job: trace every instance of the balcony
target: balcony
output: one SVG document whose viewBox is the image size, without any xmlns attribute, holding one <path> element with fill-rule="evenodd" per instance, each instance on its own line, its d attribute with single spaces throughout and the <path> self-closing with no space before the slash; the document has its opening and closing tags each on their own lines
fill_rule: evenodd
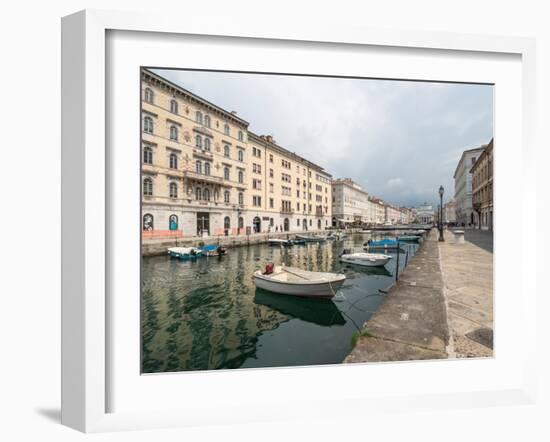
<svg viewBox="0 0 550 442">
<path fill-rule="evenodd" d="M 214 184 L 222 184 L 224 180 L 220 177 L 210 175 L 200 174 L 196 172 L 190 171 L 184 171 L 183 173 L 185 178 L 200 181 L 206 182 Z"/>
<path fill-rule="evenodd" d="M 294 209 L 290 208 L 281 208 L 280 211 L 281 214 L 292 214 L 294 213 Z"/>
<path fill-rule="evenodd" d="M 209 160 L 213 160 L 213 153 L 209 151 L 203 149 L 197 148 L 193 148 L 193 156 Z"/>
</svg>

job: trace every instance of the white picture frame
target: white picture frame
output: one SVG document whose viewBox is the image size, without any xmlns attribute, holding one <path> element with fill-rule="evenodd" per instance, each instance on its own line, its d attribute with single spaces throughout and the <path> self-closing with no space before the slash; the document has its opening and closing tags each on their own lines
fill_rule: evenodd
<svg viewBox="0 0 550 442">
<path fill-rule="evenodd" d="M 523 170 L 528 171 L 534 161 L 535 49 L 534 40 L 525 38 L 367 29 L 323 24 L 300 27 L 281 23 L 247 22 L 246 26 L 214 19 L 204 22 L 182 21 L 168 15 L 87 10 L 62 18 L 62 376 L 62 424 L 85 432 L 195 425 L 206 425 L 211 422 L 245 422 L 302 417 L 325 416 L 337 409 L 339 413 L 367 415 L 381 410 L 392 412 L 414 409 L 434 409 L 533 403 L 535 395 L 534 339 L 526 339 L 524 351 L 516 356 L 523 372 L 504 386 L 451 393 L 432 391 L 422 394 L 390 394 L 377 397 L 376 404 L 365 401 L 361 391 L 356 395 L 336 394 L 324 400 L 313 398 L 308 401 L 309 407 L 275 405 L 261 408 L 242 399 L 233 410 L 206 413 L 199 405 L 193 413 L 183 408 L 169 407 L 159 410 L 111 411 L 109 393 L 113 387 L 109 377 L 113 356 L 108 337 L 113 318 L 108 297 L 110 256 L 108 244 L 112 240 L 110 228 L 109 159 L 107 144 L 106 120 L 109 116 L 107 105 L 107 33 L 112 31 L 154 33 L 170 36 L 196 35 L 246 39 L 268 39 L 292 44 L 301 42 L 376 47 L 381 50 L 400 47 L 403 51 L 419 49 L 472 54 L 481 59 L 487 54 L 505 54 L 521 58 L 521 153 Z M 536 309 L 534 280 L 521 277 L 521 305 L 524 314 L 518 320 L 527 336 L 534 336 Z M 523 186 L 517 192 L 522 201 L 521 220 L 535 219 L 535 177 L 524 173 Z M 239 375 L 244 383 L 247 376 L 258 385 L 282 375 L 283 371 L 275 369 L 230 374 L 233 383 Z M 527 255 L 536 255 L 533 243 L 520 240 L 524 275 Z M 198 384 L 203 376 L 216 383 L 212 373 L 193 373 L 194 379 Z M 345 369 L 357 375 L 368 366 L 356 365 Z M 340 367 L 313 368 L 333 375 Z M 519 228 L 520 237 L 526 239 L 528 232 L 524 221 Z M 293 373 L 285 372 L 285 376 L 298 376 L 301 369 L 294 369 Z M 422 366 L 415 366 L 414 370 L 422 370 Z"/>
</svg>

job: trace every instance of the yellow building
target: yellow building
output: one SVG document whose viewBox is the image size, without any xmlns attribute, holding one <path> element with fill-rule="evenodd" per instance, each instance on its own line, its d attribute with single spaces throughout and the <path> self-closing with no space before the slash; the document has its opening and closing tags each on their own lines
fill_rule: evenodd
<svg viewBox="0 0 550 442">
<path fill-rule="evenodd" d="M 229 112 L 146 69 L 142 69 L 141 77 L 142 129 L 141 145 L 142 165 L 142 227 L 145 238 L 160 236 L 202 236 L 277 231 L 297 231 L 328 228 L 331 212 L 331 176 L 318 166 L 276 144 L 272 137 L 256 135 L 248 131 L 249 123 L 237 116 L 236 112 Z"/>
</svg>

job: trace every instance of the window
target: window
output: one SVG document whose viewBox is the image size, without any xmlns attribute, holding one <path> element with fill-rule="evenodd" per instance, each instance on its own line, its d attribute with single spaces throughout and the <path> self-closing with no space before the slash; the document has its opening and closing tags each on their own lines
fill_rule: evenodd
<svg viewBox="0 0 550 442">
<path fill-rule="evenodd" d="M 230 219 L 227 215 L 225 218 L 224 216 L 224 229 L 228 230 L 229 228 L 230 230 Z"/>
<path fill-rule="evenodd" d="M 209 128 L 211 127 L 211 120 L 209 115 L 205 115 L 204 120 L 204 125 Z"/>
<path fill-rule="evenodd" d="M 151 148 L 149 147 L 144 147 L 143 154 L 143 162 L 147 164 L 152 164 L 153 162 L 153 152 Z"/>
<path fill-rule="evenodd" d="M 151 133 L 153 133 L 153 119 L 150 117 L 148 116 L 144 118 L 144 129 L 143 127 L 144 132 Z"/>
<path fill-rule="evenodd" d="M 239 217 L 238 222 L 238 228 L 241 229 L 244 227 L 244 221 L 243 217 Z"/>
<path fill-rule="evenodd" d="M 269 173 L 269 177 L 272 178 L 274 177 L 274 173 L 273 169 L 270 169 Z"/>
<path fill-rule="evenodd" d="M 253 196 L 253 206 L 259 207 L 260 205 L 261 207 L 261 196 Z"/>
<path fill-rule="evenodd" d="M 228 124 L 225 124 L 224 127 L 224 132 L 226 135 L 230 135 L 230 128 Z"/>
<path fill-rule="evenodd" d="M 205 138 L 204 143 L 204 148 L 206 151 L 210 151 L 211 146 L 211 142 L 209 138 Z"/>
<path fill-rule="evenodd" d="M 196 173 L 201 174 L 202 174 L 202 162 L 199 160 L 197 160 L 196 163 Z"/>
<path fill-rule="evenodd" d="M 179 113 L 178 112 L 178 104 L 176 100 L 174 99 L 172 99 L 170 103 L 170 111 L 175 114 Z"/>
<path fill-rule="evenodd" d="M 261 190 L 261 180 L 255 179 L 253 179 L 253 188 L 259 190 Z"/>
<path fill-rule="evenodd" d="M 273 156 L 271 153 L 269 156 L 269 160 L 272 164 L 273 162 Z"/>
<path fill-rule="evenodd" d="M 230 172 L 228 167 L 225 167 L 224 170 L 224 178 L 225 180 L 229 180 L 230 178 Z"/>
<path fill-rule="evenodd" d="M 242 184 L 244 180 L 244 175 L 242 171 L 239 171 L 238 174 L 238 182 Z"/>
<path fill-rule="evenodd" d="M 238 134 L 238 139 L 239 141 L 243 141 L 244 140 L 244 136 L 242 131 L 239 131 Z"/>
<path fill-rule="evenodd" d="M 274 200 L 275 199 L 271 198 L 269 200 L 269 206 L 270 208 L 274 208 Z"/>
<path fill-rule="evenodd" d="M 171 153 L 169 159 L 169 167 L 172 169 L 177 169 L 177 156 L 175 153 Z"/>
<path fill-rule="evenodd" d="M 273 193 L 274 191 L 274 185 L 273 183 L 269 183 L 269 187 L 270 193 Z"/>
<path fill-rule="evenodd" d="M 238 195 L 238 202 L 240 205 L 244 204 L 244 194 L 241 192 L 239 192 Z"/>
<path fill-rule="evenodd" d="M 299 228 L 300 224 L 300 219 L 297 219 L 297 225 Z"/>
<path fill-rule="evenodd" d="M 202 198 L 202 191 L 200 187 L 197 187 L 195 192 L 196 200 L 201 200 Z"/>
<path fill-rule="evenodd" d="M 173 214 L 169 216 L 169 230 L 173 231 L 178 229 L 178 219 L 177 215 Z"/>
<path fill-rule="evenodd" d="M 210 190 L 207 188 L 205 188 L 203 192 L 203 199 L 206 201 L 210 201 Z"/>
<path fill-rule="evenodd" d="M 225 203 L 229 203 L 230 201 L 230 193 L 227 189 L 225 192 L 224 190 L 224 201 Z"/>
<path fill-rule="evenodd" d="M 238 150 L 238 161 L 243 162 L 244 160 L 244 154 L 242 150 Z"/>
<path fill-rule="evenodd" d="M 206 162 L 205 161 L 204 168 L 204 174 L 206 175 L 210 175 L 211 173 L 211 167 L 210 163 Z"/>
<path fill-rule="evenodd" d="M 195 144 L 197 148 L 202 148 L 202 139 L 200 135 L 197 135 L 195 140 L 196 142 Z"/>
<path fill-rule="evenodd" d="M 173 140 L 177 140 L 178 138 L 178 130 L 176 126 L 172 125 L 170 128 L 170 139 Z"/>
<path fill-rule="evenodd" d="M 196 110 L 195 117 L 197 123 L 202 124 L 203 122 L 203 117 L 201 112 Z"/>
<path fill-rule="evenodd" d="M 152 196 L 153 194 L 153 182 L 151 178 L 145 178 L 143 182 L 143 195 L 146 196 Z"/>
<path fill-rule="evenodd" d="M 230 157 L 230 149 L 229 145 L 224 145 L 224 156 L 228 158 Z"/>
<path fill-rule="evenodd" d="M 177 198 L 178 194 L 178 188 L 176 183 L 172 182 L 169 186 L 169 194 L 170 198 Z"/>
<path fill-rule="evenodd" d="M 145 90 L 144 97 L 146 102 L 153 104 L 154 102 L 154 94 L 152 90 L 150 88 L 146 88 Z"/>
</svg>

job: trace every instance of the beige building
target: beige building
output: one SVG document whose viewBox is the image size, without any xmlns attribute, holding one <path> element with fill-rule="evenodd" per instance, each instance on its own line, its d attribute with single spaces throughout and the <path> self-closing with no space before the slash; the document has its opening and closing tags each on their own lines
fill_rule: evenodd
<svg viewBox="0 0 550 442">
<path fill-rule="evenodd" d="M 366 224 L 374 222 L 375 214 L 373 216 L 373 205 L 369 200 L 369 196 L 367 192 L 362 189 L 359 185 L 349 178 L 332 180 L 332 192 L 333 196 L 332 203 L 332 225 L 341 227 L 355 223 Z"/>
<path fill-rule="evenodd" d="M 145 238 L 157 236 L 202 236 L 277 231 L 299 231 L 329 227 L 331 209 L 331 175 L 318 166 L 276 144 L 271 137 L 260 137 L 248 131 L 249 122 L 228 111 L 143 68 L 141 85 L 142 101 L 142 227 Z"/>
<path fill-rule="evenodd" d="M 475 223 L 473 206 L 472 205 L 472 178 L 471 169 L 474 164 L 485 148 L 486 146 L 484 145 L 477 148 L 467 150 L 462 153 L 453 176 L 455 191 L 454 198 L 456 202 L 456 219 L 458 223 L 462 223 L 466 226 Z"/>
<path fill-rule="evenodd" d="M 384 224 L 384 223 L 386 219 L 386 214 L 385 203 L 381 199 L 374 197 L 370 197 L 370 201 L 373 206 L 374 218 L 374 224 L 378 224 L 380 225 Z"/>
<path fill-rule="evenodd" d="M 489 143 L 470 170 L 472 177 L 472 204 L 475 215 L 474 222 L 479 229 L 489 230 L 493 230 L 493 138 Z"/>
</svg>

